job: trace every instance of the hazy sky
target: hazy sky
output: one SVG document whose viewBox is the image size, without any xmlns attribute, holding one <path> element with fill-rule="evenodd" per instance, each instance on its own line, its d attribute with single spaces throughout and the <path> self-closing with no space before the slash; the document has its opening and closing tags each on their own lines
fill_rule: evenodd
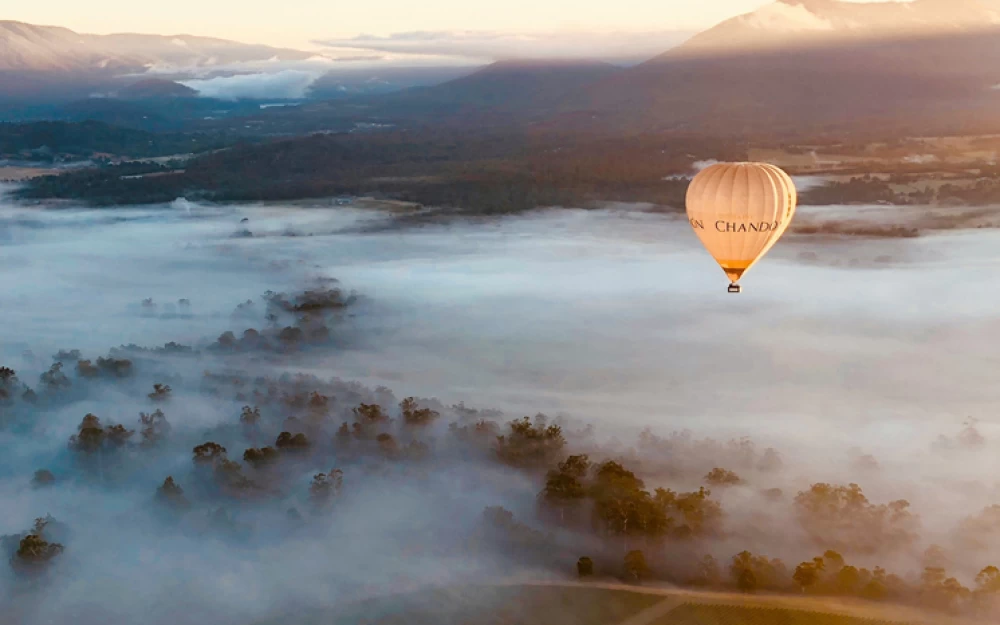
<svg viewBox="0 0 1000 625">
<path fill-rule="evenodd" d="M 752 11 L 770 0 L 617 0 L 613 2 L 589 0 L 508 0 L 501 2 L 483 2 L 464 0 L 370 0 L 363 2 L 312 0 L 175 0 L 159 3 L 138 3 L 131 0 L 47 0 L 43 2 L 7 3 L 0 18 L 39 24 L 58 25 L 89 33 L 131 32 L 208 35 L 243 41 L 302 47 L 312 39 L 351 36 L 361 34 L 386 35 L 398 32 L 433 30 L 482 30 L 516 32 L 578 31 L 645 31 L 700 30 L 734 15 Z"/>
</svg>

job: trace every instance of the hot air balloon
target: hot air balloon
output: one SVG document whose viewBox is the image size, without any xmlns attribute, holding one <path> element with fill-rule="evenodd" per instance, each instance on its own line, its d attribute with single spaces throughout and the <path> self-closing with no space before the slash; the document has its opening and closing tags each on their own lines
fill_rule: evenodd
<svg viewBox="0 0 1000 625">
<path fill-rule="evenodd" d="M 704 246 L 720 265 L 730 279 L 729 293 L 741 293 L 739 281 L 746 271 L 768 252 L 786 230 L 795 212 L 797 196 L 793 181 L 784 171 L 770 164 L 745 162 L 741 163 L 720 163 L 707 167 L 694 177 L 687 192 L 686 203 L 689 222 Z"/>
</svg>

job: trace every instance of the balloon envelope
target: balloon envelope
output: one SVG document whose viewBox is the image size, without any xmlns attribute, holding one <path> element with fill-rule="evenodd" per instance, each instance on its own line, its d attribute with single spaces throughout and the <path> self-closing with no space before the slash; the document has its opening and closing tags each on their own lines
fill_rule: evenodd
<svg viewBox="0 0 1000 625">
<path fill-rule="evenodd" d="M 761 258 L 785 232 L 795 212 L 797 196 L 793 181 L 784 171 L 772 165 L 763 163 L 719 163 L 702 170 L 692 181 L 687 192 L 686 205 L 690 224 L 705 247 L 720 265 L 733 283 L 737 283 L 745 272 Z"/>
</svg>

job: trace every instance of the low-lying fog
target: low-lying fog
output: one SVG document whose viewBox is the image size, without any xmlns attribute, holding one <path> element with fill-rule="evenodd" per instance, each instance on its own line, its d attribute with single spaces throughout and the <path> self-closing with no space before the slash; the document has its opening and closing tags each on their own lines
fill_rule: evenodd
<svg viewBox="0 0 1000 625">
<path fill-rule="evenodd" d="M 540 412 L 594 425 L 599 439 L 630 448 L 644 426 L 663 436 L 680 429 L 723 440 L 745 436 L 781 452 L 787 470 L 772 484 L 793 493 L 815 482 L 860 483 L 873 503 L 907 498 L 922 522 L 920 549 L 947 541 L 960 521 L 1000 501 L 996 467 L 1000 389 L 1000 293 L 991 277 L 1000 264 L 1000 231 L 953 231 L 910 239 L 788 237 L 744 279 L 742 295 L 727 294 L 725 277 L 679 217 L 631 210 L 552 211 L 491 221 L 459 222 L 402 229 L 370 227 L 392 219 L 390 214 L 349 209 L 260 206 L 210 207 L 178 202 L 171 206 L 109 210 L 41 210 L 0 204 L 0 361 L 32 387 L 60 349 L 76 349 L 93 359 L 120 345 L 207 344 L 223 333 L 264 325 L 232 316 L 237 305 L 270 291 L 298 293 L 329 277 L 360 298 L 333 330 L 335 348 L 294 356 L 250 358 L 224 365 L 275 375 L 288 370 L 388 387 L 398 399 L 412 395 L 504 411 L 505 420 Z M 518 482 L 434 498 L 425 492 L 396 491 L 383 502 L 369 490 L 339 530 L 324 538 L 322 557 L 306 537 L 243 555 L 183 535 L 148 547 L 148 536 L 130 520 L 169 473 L 185 486 L 191 455 L 156 459 L 113 494 L 64 481 L 48 491 L 30 488 L 31 474 L 44 466 L 60 477 L 73 471 L 66 445 L 86 412 L 135 429 L 138 412 L 155 409 L 108 386 L 55 411 L 30 435 L 0 431 L 0 535 L 21 533 L 46 512 L 68 525 L 76 537 L 67 555 L 78 573 L 33 618 L 63 622 L 71 616 L 117 623 L 144 613 L 140 605 L 166 605 L 172 592 L 188 592 L 232 619 L 264 614 L 281 600 L 335 596 L 325 579 L 384 583 L 383 572 L 404 562 L 379 549 L 400 531 L 397 515 L 435 516 L 437 509 L 464 510 L 474 518 L 485 505 L 504 504 L 529 522 L 536 484 Z M 193 363 L 162 365 L 177 373 L 178 405 L 164 409 L 175 429 L 203 430 L 239 416 L 239 401 L 217 406 L 191 392 L 213 360 L 205 354 Z M 990 544 L 978 560 L 953 566 L 966 582 L 1000 553 L 1000 544 Z M 970 417 L 986 444 L 963 448 L 958 437 Z M 123 605 L 96 607 L 85 599 L 91 592 L 107 592 Z M 434 560 L 452 576 L 475 566 L 467 562 Z M 455 475 L 441 474 L 431 483 L 443 491 L 455 486 Z M 330 466 L 302 469 L 303 490 L 312 474 Z M 779 554 L 780 544 L 746 545 Z M 873 455 L 879 468 L 857 459 Z"/>
</svg>

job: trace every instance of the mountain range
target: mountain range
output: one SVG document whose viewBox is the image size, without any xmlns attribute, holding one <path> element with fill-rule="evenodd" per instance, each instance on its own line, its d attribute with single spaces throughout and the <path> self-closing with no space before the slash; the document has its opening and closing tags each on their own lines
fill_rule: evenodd
<svg viewBox="0 0 1000 625">
<path fill-rule="evenodd" d="M 357 122 L 473 127 L 508 125 L 568 131 L 609 132 L 692 132 L 723 135 L 791 132 L 817 135 L 855 129 L 867 133 L 1000 131 L 1000 0 L 913 0 L 909 2 L 854 3 L 837 0 L 778 0 L 750 13 L 732 18 L 639 65 L 623 68 L 595 61 L 501 61 L 468 75 L 440 73 L 443 83 L 376 94 L 359 92 L 340 98 L 254 114 L 254 127 L 277 133 L 348 127 Z M 306 53 L 202 38 L 130 35 L 80 36 L 65 30 L 0 22 L 0 67 L 34 77 L 61 74 L 74 63 L 95 71 L 172 64 L 206 64 L 277 57 L 290 60 L 306 58 Z M 184 90 L 158 83 L 144 89 L 179 94 Z M 326 89 L 327 98 L 348 90 L 334 81 Z"/>
<path fill-rule="evenodd" d="M 708 30 L 698 34 L 674 51 L 674 55 L 684 54 L 699 55 L 715 52 L 744 52 L 762 49 L 857 43 L 866 41 L 964 34 L 970 31 L 1000 26 L 1000 0 L 931 0 L 889 1 L 861 3 L 836 0 L 778 0 L 750 13 L 729 19 Z"/>
<path fill-rule="evenodd" d="M 311 57 L 310 53 L 261 45 L 245 44 L 220 39 L 182 35 L 173 36 L 130 34 L 97 35 L 81 34 L 65 28 L 50 26 L 40 26 L 11 21 L 0 21 L 0 71 L 17 72 L 86 72 L 105 73 L 140 72 L 159 66 L 188 67 L 268 60 L 303 60 Z"/>
</svg>

